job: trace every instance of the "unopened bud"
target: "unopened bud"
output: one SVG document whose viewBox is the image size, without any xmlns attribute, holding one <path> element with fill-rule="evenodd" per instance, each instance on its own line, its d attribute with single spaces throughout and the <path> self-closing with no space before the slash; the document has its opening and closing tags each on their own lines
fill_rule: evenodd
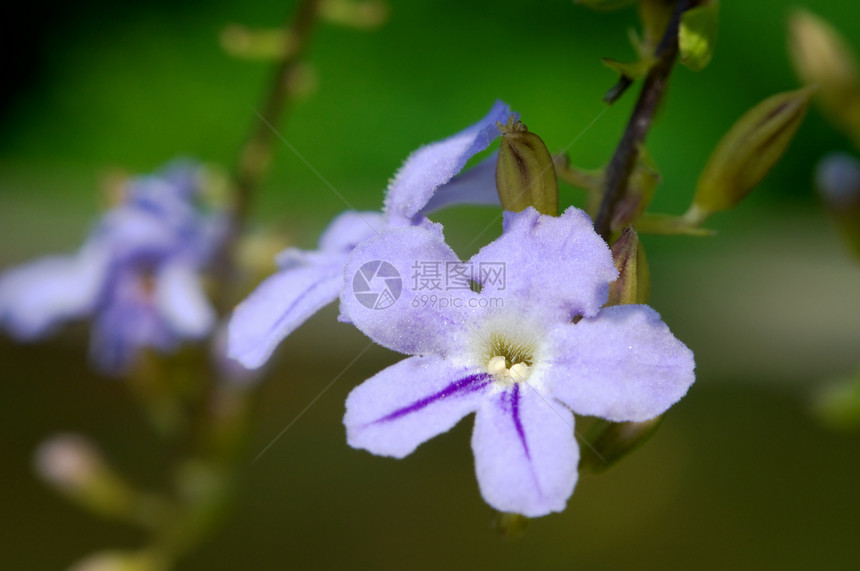
<svg viewBox="0 0 860 571">
<path fill-rule="evenodd" d="M 496 184 L 502 206 L 506 211 L 519 212 L 531 206 L 542 214 L 558 216 L 558 185 L 552 157 L 540 137 L 529 131 L 524 124 L 512 116 L 506 125 L 498 124 L 502 136 L 499 149 L 496 171 Z"/>
<path fill-rule="evenodd" d="M 698 71 L 707 66 L 711 59 L 714 51 L 717 33 L 719 4 L 717 0 L 706 0 L 698 6 L 684 12 L 681 17 L 678 35 L 680 62 L 693 71 Z"/>
<path fill-rule="evenodd" d="M 760 182 L 781 157 L 793 138 L 806 112 L 813 88 L 808 87 L 799 90 L 777 94 L 766 99 L 744 114 L 721 139 L 700 176 L 691 209 L 685 217 L 689 219 L 692 225 L 703 220 L 712 213 L 733 208 Z"/>
<path fill-rule="evenodd" d="M 655 433 L 661 422 L 663 416 L 659 416 L 643 422 L 628 422 L 614 423 L 606 421 L 601 421 L 594 425 L 585 438 L 586 442 L 580 447 L 582 456 L 579 465 L 580 472 L 599 472 L 608 468 L 644 443 Z"/>
<path fill-rule="evenodd" d="M 91 555 L 72 566 L 68 571 L 167 571 L 170 566 L 165 558 L 156 553 L 147 551 L 137 553 L 117 551 L 105 551 Z"/>
<path fill-rule="evenodd" d="M 650 290 L 650 273 L 644 250 L 636 232 L 632 227 L 628 227 L 622 232 L 620 237 L 612 243 L 611 250 L 615 266 L 619 273 L 618 278 L 610 284 L 607 306 L 627 304 L 644 304 L 648 301 Z"/>
<path fill-rule="evenodd" d="M 795 10 L 789 18 L 789 50 L 796 72 L 804 83 L 818 85 L 817 97 L 826 112 L 837 125 L 845 130 L 857 140 L 860 140 L 860 81 L 857 64 L 852 52 L 844 40 L 836 30 L 825 21 L 805 10 Z"/>
<path fill-rule="evenodd" d="M 388 5 L 380 0 L 323 0 L 320 9 L 320 15 L 330 23 L 338 24 L 343 26 L 360 29 L 374 29 L 385 23 L 389 15 Z"/>
<path fill-rule="evenodd" d="M 220 36 L 220 43 L 225 52 L 232 56 L 243 59 L 267 61 L 281 59 L 292 53 L 295 49 L 295 42 L 290 35 L 282 29 L 253 30 L 241 25 L 231 24 L 224 28 Z"/>
<path fill-rule="evenodd" d="M 102 455 L 92 442 L 78 435 L 72 434 L 60 434 L 42 443 L 36 451 L 34 461 L 36 472 L 43 480 L 74 501 L 98 513 L 111 516 L 118 516 L 127 514 L 133 502 L 133 492 L 114 472 L 107 464 Z"/>
<path fill-rule="evenodd" d="M 856 255 L 860 256 L 860 162 L 850 155 L 843 153 L 834 153 L 821 160 L 816 169 L 816 186 L 824 201 L 828 211 L 838 224 L 841 232 Z"/>
</svg>

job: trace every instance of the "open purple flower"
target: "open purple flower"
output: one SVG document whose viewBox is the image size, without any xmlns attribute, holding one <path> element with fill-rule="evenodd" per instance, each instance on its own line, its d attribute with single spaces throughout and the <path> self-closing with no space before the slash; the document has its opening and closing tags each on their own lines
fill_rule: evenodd
<svg viewBox="0 0 860 571">
<path fill-rule="evenodd" d="M 341 315 L 381 345 L 412 356 L 369 378 L 348 396 L 344 421 L 349 445 L 381 455 L 403 458 L 423 442 L 452 428 L 465 415 L 476 412 L 472 442 L 478 481 L 484 499 L 497 510 L 534 517 L 563 510 L 577 480 L 578 447 L 574 437 L 574 413 L 600 417 L 613 421 L 642 421 L 660 415 L 685 394 L 694 380 L 692 352 L 672 335 L 657 313 L 645 305 L 605 307 L 609 284 L 617 275 L 609 250 L 584 212 L 570 207 L 561 217 L 540 216 L 532 207 L 519 214 L 506 213 L 504 234 L 465 263 L 445 243 L 439 226 L 407 227 L 390 230 L 361 243 L 354 251 L 346 270 L 348 285 L 341 294 Z M 456 277 L 471 276 L 464 289 L 460 280 L 442 290 L 422 272 L 433 265 Z M 386 303 L 370 302 L 368 291 L 384 296 Z"/>
<path fill-rule="evenodd" d="M 183 162 L 173 164 L 157 175 L 132 179 L 123 188 L 119 203 L 102 217 L 77 254 L 40 259 L 0 275 L 0 324 L 16 338 L 26 340 L 41 339 L 66 321 L 91 316 L 93 320 L 91 356 L 102 372 L 121 374 L 129 367 L 140 350 L 147 347 L 162 351 L 172 351 L 182 340 L 206 337 L 214 324 L 215 314 L 203 290 L 200 273 L 213 254 L 220 239 L 222 226 L 219 218 L 201 213 L 196 204 L 198 165 Z"/>
<path fill-rule="evenodd" d="M 280 342 L 318 311 L 336 299 L 342 287 L 343 269 L 353 248 L 366 239 L 388 228 L 428 224 L 426 215 L 451 204 L 474 203 L 498 203 L 494 174 L 495 162 L 492 157 L 461 176 L 454 178 L 474 155 L 486 149 L 499 134 L 496 122 L 506 123 L 511 114 L 509 106 L 497 101 L 488 114 L 477 123 L 444 140 L 424 146 L 410 155 L 389 186 L 383 212 L 346 212 L 336 217 L 322 237 L 317 251 L 306 251 L 290 247 L 278 257 L 279 271 L 267 279 L 245 300 L 237 306 L 230 321 L 228 336 L 228 356 L 250 369 L 262 367 Z"/>
</svg>

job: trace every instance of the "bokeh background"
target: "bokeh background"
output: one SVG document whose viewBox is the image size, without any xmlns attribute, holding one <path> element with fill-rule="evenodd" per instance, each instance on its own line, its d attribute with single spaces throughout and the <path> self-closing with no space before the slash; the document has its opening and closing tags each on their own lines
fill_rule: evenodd
<svg viewBox="0 0 860 571">
<path fill-rule="evenodd" d="M 860 568 L 860 433 L 827 427 L 811 411 L 816 392 L 860 366 L 860 274 L 811 189 L 814 164 L 824 153 L 852 147 L 814 108 L 782 162 L 738 210 L 711 218 L 716 237 L 643 237 L 653 276 L 652 304 L 697 355 L 697 382 L 650 443 L 603 475 L 583 477 L 565 513 L 535 520 L 524 537 L 506 541 L 492 529 L 493 512 L 478 495 L 469 443 L 471 419 L 399 462 L 348 448 L 341 422 L 344 400 L 351 387 L 400 357 L 378 347 L 366 353 L 255 464 L 250 462 L 367 344 L 359 333 L 335 321 L 334 307 L 322 312 L 279 348 L 256 415 L 239 499 L 223 528 L 182 564 L 183 569 L 421 568 L 754 569 Z M 52 252 L 72 252 L 101 207 L 100 186 L 112 171 L 149 172 L 178 155 L 230 166 L 251 124 L 271 68 L 267 64 L 233 59 L 220 50 L 218 37 L 225 24 L 276 27 L 291 9 L 292 2 L 134 1 L 122 3 L 84 0 L 76 3 L 35 2 L 27 17 L 3 20 L 0 124 L 0 269 Z M 286 138 L 325 179 L 359 209 L 378 209 L 386 183 L 411 150 L 472 124 L 499 98 L 509 103 L 554 151 L 567 147 L 575 165 L 601 167 L 617 143 L 636 94 L 635 88 L 587 128 L 604 108 L 601 97 L 616 79 L 599 58 L 632 58 L 625 31 L 636 24 L 635 10 L 599 15 L 565 0 L 469 2 L 392 0 L 389 23 L 373 33 L 321 25 L 308 53 L 317 75 L 317 90 L 294 108 L 282 127 Z M 116 464 L 144 486 L 159 487 L 176 451 L 151 430 L 122 384 L 98 376 L 86 367 L 86 328 L 73 326 L 45 343 L 22 345 L 0 335 L 0 566 L 7 569 L 57 569 L 103 547 L 135 548 L 144 540 L 140 532 L 84 514 L 41 485 L 32 473 L 32 451 L 44 437 L 66 429 L 97 439 Z M 787 1 L 723 2 L 717 50 L 711 66 L 697 74 L 679 66 L 647 146 L 664 176 L 651 210 L 681 214 L 689 202 L 697 177 L 716 141 L 745 110 L 770 94 L 797 87 L 786 53 Z M 288 147 L 280 145 L 254 211 L 254 226 L 275 229 L 300 247 L 312 247 L 329 219 L 346 206 Z M 496 214 L 476 207 L 445 215 L 446 231 L 465 257 L 478 247 L 471 240 Z M 804 5 L 836 24 L 849 39 L 860 31 L 860 6 L 838 0 L 811 0 Z M 563 186 L 564 202 L 582 204 L 578 192 Z"/>
</svg>

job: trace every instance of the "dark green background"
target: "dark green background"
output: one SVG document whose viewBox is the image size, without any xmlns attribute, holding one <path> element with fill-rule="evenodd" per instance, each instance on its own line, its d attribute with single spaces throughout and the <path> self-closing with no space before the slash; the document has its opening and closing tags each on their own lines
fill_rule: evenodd
<svg viewBox="0 0 860 571">
<path fill-rule="evenodd" d="M 535 520 L 522 540 L 504 541 L 491 530 L 492 512 L 478 495 L 468 441 L 471 419 L 399 462 L 348 449 L 340 422 L 348 390 L 399 356 L 376 348 L 367 353 L 258 462 L 243 469 L 243 494 L 229 523 L 183 565 L 188 569 L 371 568 L 783 568 L 852 568 L 860 566 L 860 434 L 832 432 L 811 415 L 811 397 L 831 379 L 847 374 L 860 363 L 860 274 L 812 195 L 811 174 L 817 159 L 830 150 L 851 150 L 848 142 L 813 109 L 783 161 L 742 207 L 708 222 L 719 234 L 708 239 L 644 237 L 653 275 L 652 304 L 697 356 L 698 381 L 649 444 L 605 475 L 582 479 L 565 513 Z M 31 17 L 5 24 L 3 106 L 0 117 L 0 266 L 6 267 L 49 252 L 73 252 L 99 208 L 99 180 L 114 168 L 144 173 L 179 155 L 230 165 L 253 120 L 270 67 L 229 58 L 218 48 L 218 33 L 228 23 L 275 27 L 292 5 L 267 0 L 243 5 L 237 2 L 36 4 Z M 633 10 L 599 15 L 562 0 L 540 2 L 393 2 L 389 24 L 372 34 L 324 25 L 315 36 L 308 56 L 318 75 L 318 90 L 296 106 L 283 126 L 285 137 L 325 179 L 359 209 L 378 209 L 387 180 L 415 147 L 451 134 L 481 117 L 497 97 L 509 103 L 553 151 L 568 147 L 575 164 L 592 168 L 604 163 L 616 144 L 635 97 L 635 88 L 590 127 L 615 76 L 598 59 L 632 57 L 625 30 L 636 23 Z M 144 537 L 80 512 L 41 486 L 31 473 L 31 452 L 42 439 L 61 429 L 92 434 L 121 467 L 143 484 L 157 486 L 172 452 L 149 429 L 119 383 L 94 376 L 85 365 L 86 330 L 74 327 L 47 343 L 23 346 L 0 338 L 0 460 L 5 482 L 0 493 L 0 561 L 9 569 L 58 569 L 99 548 L 136 548 Z M 757 101 L 797 85 L 786 56 L 786 1 L 723 2 L 717 53 L 704 73 L 678 68 L 648 146 L 664 177 L 653 208 L 678 214 L 684 210 L 709 152 L 732 122 Z M 329 308 L 281 346 L 256 419 L 248 455 L 255 456 L 367 343 Z M 259 225 L 276 229 L 300 246 L 312 247 L 328 220 L 346 206 L 289 148 L 280 145 L 253 214 Z M 491 210 L 469 209 L 443 216 L 453 242 L 466 254 L 473 236 L 496 216 Z M 850 39 L 860 30 L 860 7 L 836 0 L 821 0 L 807 5 L 837 24 Z M 565 203 L 581 203 L 575 191 L 563 187 Z"/>
</svg>

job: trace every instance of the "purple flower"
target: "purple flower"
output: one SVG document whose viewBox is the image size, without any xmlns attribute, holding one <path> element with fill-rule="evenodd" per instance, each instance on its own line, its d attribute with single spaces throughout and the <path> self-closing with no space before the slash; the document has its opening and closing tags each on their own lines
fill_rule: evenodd
<svg viewBox="0 0 860 571">
<path fill-rule="evenodd" d="M 477 123 L 446 139 L 418 149 L 407 159 L 388 188 L 383 212 L 344 212 L 336 218 L 322 236 L 318 251 L 307 251 L 291 248 L 283 252 L 278 259 L 279 271 L 267 279 L 236 308 L 229 324 L 228 355 L 250 369 L 262 367 L 280 342 L 318 311 L 336 299 L 343 285 L 343 269 L 353 248 L 363 241 L 388 228 L 429 224 L 426 215 L 454 203 L 498 203 L 494 177 L 495 159 L 491 157 L 460 177 L 454 178 L 472 156 L 485 149 L 499 134 L 496 121 L 505 123 L 511 115 L 510 109 L 503 102 L 496 102 L 488 114 Z"/>
<path fill-rule="evenodd" d="M 203 290 L 200 273 L 214 253 L 221 235 L 222 223 L 218 217 L 202 214 L 196 203 L 198 166 L 186 162 L 173 164 L 157 175 L 133 179 L 123 188 L 119 203 L 103 216 L 77 254 L 41 259 L 0 275 L 0 324 L 13 336 L 22 340 L 32 340 L 44 337 L 66 321 L 91 316 L 93 320 L 91 357 L 102 371 L 112 374 L 124 373 L 143 347 L 170 352 L 183 340 L 204 338 L 214 325 L 215 314 Z"/>
<path fill-rule="evenodd" d="M 411 356 L 368 379 L 349 394 L 344 421 L 350 446 L 402 459 L 423 442 L 452 428 L 465 415 L 476 412 L 472 443 L 479 485 L 484 499 L 497 510 L 534 517 L 563 510 L 577 480 L 578 447 L 574 437 L 574 413 L 619 421 L 643 421 L 663 413 L 686 392 L 694 380 L 692 352 L 672 335 L 657 313 L 643 304 L 602 308 L 607 299 L 609 283 L 617 277 L 608 247 L 594 231 L 586 213 L 571 207 L 560 217 L 541 216 L 532 208 L 517 214 L 506 213 L 504 234 L 464 264 L 447 245 L 438 226 L 408 227 L 386 231 L 362 243 L 354 251 L 345 271 L 350 284 L 341 294 L 342 319 L 350 321 L 378 344 Z M 432 262 L 446 268 L 470 268 L 473 287 L 427 292 L 435 283 L 418 274 Z M 400 294 L 384 309 L 362 297 L 366 287 Z M 368 272 L 387 263 L 384 276 Z M 399 287 L 391 288 L 394 273 L 399 274 Z"/>
</svg>

